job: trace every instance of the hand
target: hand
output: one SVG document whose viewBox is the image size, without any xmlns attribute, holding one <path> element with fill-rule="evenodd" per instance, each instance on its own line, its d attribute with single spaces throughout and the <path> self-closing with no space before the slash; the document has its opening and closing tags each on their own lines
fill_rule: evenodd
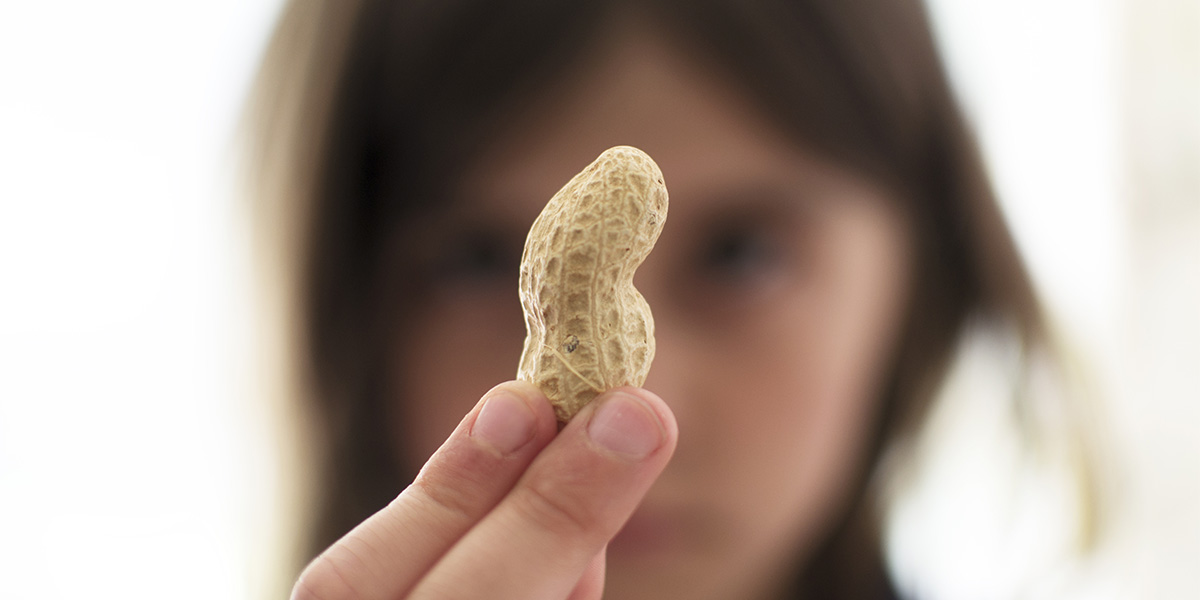
<svg viewBox="0 0 1200 600">
<path fill-rule="evenodd" d="M 412 484 L 391 503 L 352 530 L 312 562 L 294 585 L 293 600 L 391 600 L 401 598 L 598 599 L 603 589 L 606 544 L 618 532 L 672 456 L 678 435 L 673 415 L 662 400 L 646 390 L 625 387 L 607 392 L 585 407 L 558 435 L 554 413 L 544 394 L 526 382 L 505 382 L 487 393 L 425 465 Z"/>
</svg>

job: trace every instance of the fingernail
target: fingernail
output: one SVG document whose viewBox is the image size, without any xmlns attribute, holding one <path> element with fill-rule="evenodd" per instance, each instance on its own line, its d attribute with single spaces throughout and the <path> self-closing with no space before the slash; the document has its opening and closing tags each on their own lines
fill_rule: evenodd
<svg viewBox="0 0 1200 600">
<path fill-rule="evenodd" d="M 536 421 L 534 414 L 524 401 L 509 392 L 499 391 L 492 394 L 485 402 L 471 430 L 471 436 L 486 442 L 504 454 L 511 453 L 526 444 L 533 438 Z"/>
<path fill-rule="evenodd" d="M 588 434 L 595 443 L 608 450 L 635 459 L 645 458 L 662 444 L 664 435 L 662 427 L 657 416 L 636 397 L 622 392 L 614 392 L 600 405 L 592 416 L 587 428 Z"/>
</svg>

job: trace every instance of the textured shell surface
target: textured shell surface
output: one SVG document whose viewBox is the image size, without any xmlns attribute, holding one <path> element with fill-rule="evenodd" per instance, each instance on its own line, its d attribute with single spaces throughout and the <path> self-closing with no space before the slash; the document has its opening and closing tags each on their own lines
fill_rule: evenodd
<svg viewBox="0 0 1200 600">
<path fill-rule="evenodd" d="M 605 151 L 552 197 L 531 227 L 521 260 L 519 292 L 528 331 L 516 378 L 536 384 L 553 403 L 559 422 L 566 422 L 599 393 L 623 385 L 643 385 L 655 353 L 654 322 L 648 304 L 633 285 L 634 272 L 652 250 L 667 217 L 668 196 L 661 170 L 647 154 L 630 146 L 618 146 Z"/>
</svg>

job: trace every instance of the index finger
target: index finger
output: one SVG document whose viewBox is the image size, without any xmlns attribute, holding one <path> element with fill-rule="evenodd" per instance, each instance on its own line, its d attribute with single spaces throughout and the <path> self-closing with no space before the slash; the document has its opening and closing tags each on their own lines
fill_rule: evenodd
<svg viewBox="0 0 1200 600">
<path fill-rule="evenodd" d="M 433 564 L 508 493 L 535 456 L 553 439 L 558 429 L 553 410 L 543 394 L 533 385 L 523 382 L 506 382 L 489 391 L 424 466 L 412 484 L 384 508 L 353 529 L 311 563 L 302 574 L 293 590 L 293 599 L 346 600 L 394 599 L 403 596 Z"/>
</svg>

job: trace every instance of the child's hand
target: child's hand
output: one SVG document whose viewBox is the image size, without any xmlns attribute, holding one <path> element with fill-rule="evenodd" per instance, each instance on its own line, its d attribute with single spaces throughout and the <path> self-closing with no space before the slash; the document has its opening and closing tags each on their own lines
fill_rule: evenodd
<svg viewBox="0 0 1200 600">
<path fill-rule="evenodd" d="M 603 394 L 583 409 L 558 435 L 554 412 L 544 395 L 529 383 L 509 382 L 493 388 L 465 418 L 409 486 L 397 498 L 335 543 L 305 569 L 293 590 L 293 600 L 391 600 L 399 598 L 600 598 L 603 587 L 606 544 L 619 530 L 672 456 L 678 436 L 674 417 L 660 397 L 639 388 L 621 388 Z"/>
</svg>

